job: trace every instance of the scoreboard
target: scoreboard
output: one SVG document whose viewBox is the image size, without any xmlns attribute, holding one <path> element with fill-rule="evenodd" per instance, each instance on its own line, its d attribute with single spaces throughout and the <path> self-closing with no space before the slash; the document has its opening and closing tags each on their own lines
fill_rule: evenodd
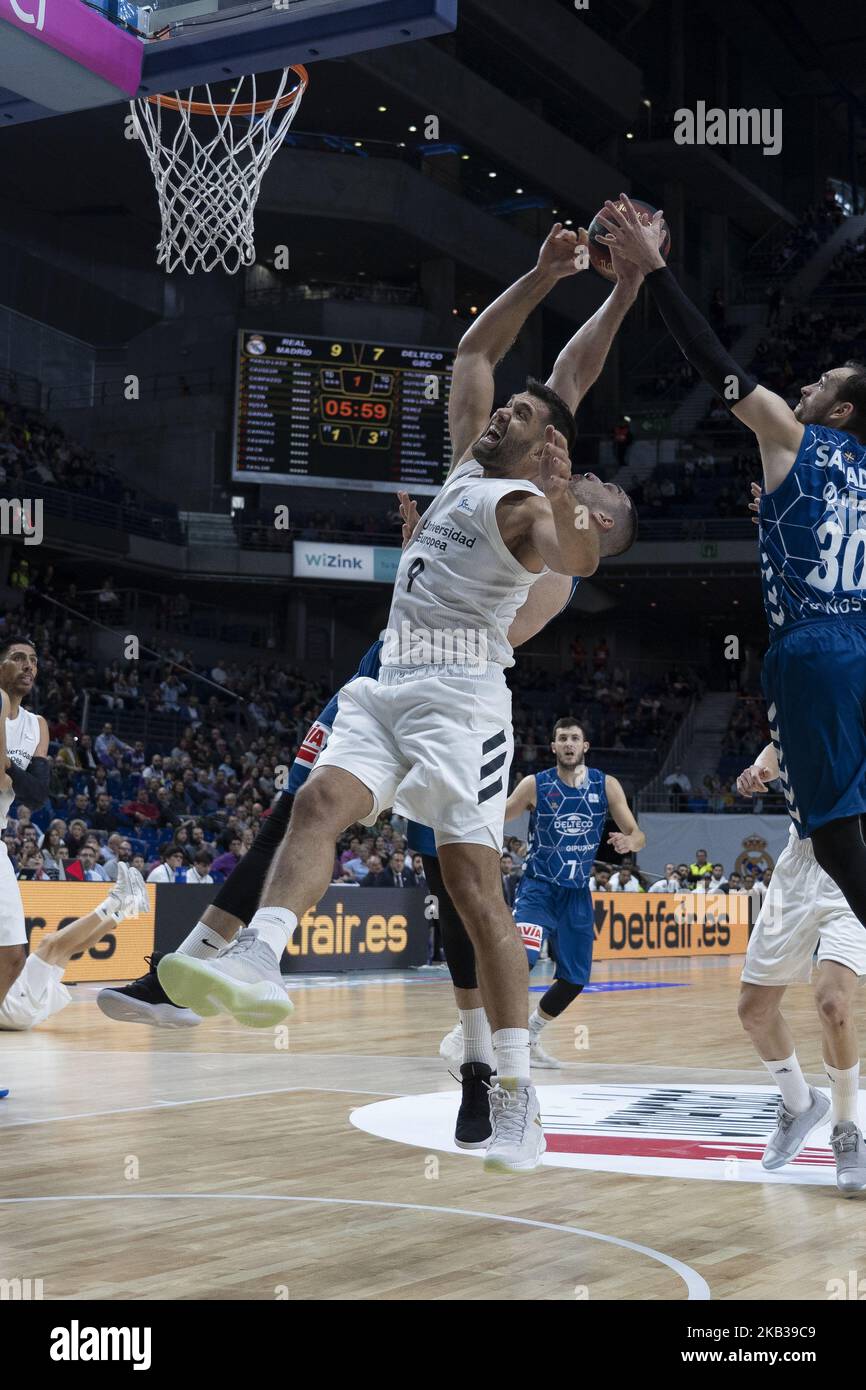
<svg viewBox="0 0 866 1390">
<path fill-rule="evenodd" d="M 404 486 L 420 493 L 436 493 L 444 480 L 450 458 L 447 412 L 455 350 L 250 331 L 239 333 L 232 479 L 238 482 L 297 484 L 370 489 Z"/>
</svg>

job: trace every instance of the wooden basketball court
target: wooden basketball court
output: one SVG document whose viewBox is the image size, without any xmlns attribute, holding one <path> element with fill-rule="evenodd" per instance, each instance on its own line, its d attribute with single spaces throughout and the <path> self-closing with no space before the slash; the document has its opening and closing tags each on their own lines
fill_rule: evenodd
<svg viewBox="0 0 866 1390">
<path fill-rule="evenodd" d="M 71 1007 L 37 1032 L 0 1035 L 0 1081 L 11 1093 L 0 1105 L 2 1140 L 0 1278 L 41 1280 L 44 1299 L 629 1299 L 827 1299 L 832 1280 L 846 1280 L 862 1256 L 862 1213 L 837 1193 L 824 1130 L 791 1175 L 751 1181 L 772 1116 L 773 1096 L 735 1016 L 740 958 L 598 965 L 594 983 L 619 987 L 585 995 L 545 1035 L 545 1046 L 569 1063 L 561 1072 L 536 1072 L 551 1149 L 545 1168 L 533 1176 L 486 1176 L 477 1157 L 438 1147 L 453 1125 L 458 1090 L 438 1054 L 438 1042 L 455 1020 L 449 985 L 439 971 L 298 981 L 289 1033 L 244 1031 L 227 1019 L 209 1020 L 193 1031 L 159 1031 L 104 1020 L 94 1002 L 97 986 L 77 986 Z M 791 990 L 789 1012 L 808 1079 L 824 1085 L 818 1029 L 807 987 Z M 652 1172 L 623 1171 L 638 1164 L 657 1165 Z M 585 1167 L 553 1166 L 577 1158 Z"/>
</svg>

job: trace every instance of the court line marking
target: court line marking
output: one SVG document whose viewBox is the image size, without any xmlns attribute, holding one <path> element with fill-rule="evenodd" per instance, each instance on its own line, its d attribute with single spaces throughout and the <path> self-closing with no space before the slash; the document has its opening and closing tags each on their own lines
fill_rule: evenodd
<svg viewBox="0 0 866 1390">
<path fill-rule="evenodd" d="M 164 1109 L 270 1095 L 297 1092 L 321 1092 L 339 1094 L 361 1094 L 394 1098 L 402 1098 L 411 1093 L 374 1090 L 352 1087 L 331 1087 L 315 1085 L 300 1084 L 295 1086 L 279 1087 L 239 1093 L 231 1093 L 174 1100 L 158 1100 L 145 1105 L 74 1113 L 70 1114 L 13 1120 L 6 1124 L 0 1124 L 0 1135 L 13 1128 L 107 1116 L 139 1113 Z"/>
<path fill-rule="evenodd" d="M 8 1205 L 65 1202 L 88 1202 L 142 1200 L 249 1201 L 385 1208 L 392 1210 L 420 1211 L 482 1219 L 570 1234 L 640 1253 L 667 1267 L 682 1280 L 686 1287 L 689 1301 L 707 1301 L 711 1299 L 710 1286 L 696 1270 L 674 1257 L 637 1242 L 614 1236 L 568 1225 L 497 1213 L 413 1203 L 388 1202 L 380 1200 L 239 1193 L 191 1193 L 136 1193 L 0 1198 L 0 1205 Z"/>
</svg>

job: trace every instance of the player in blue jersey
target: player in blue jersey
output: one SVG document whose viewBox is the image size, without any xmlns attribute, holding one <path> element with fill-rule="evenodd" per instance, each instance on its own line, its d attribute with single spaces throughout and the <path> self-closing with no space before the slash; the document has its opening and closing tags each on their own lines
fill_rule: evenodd
<svg viewBox="0 0 866 1390">
<path fill-rule="evenodd" d="M 554 981 L 530 1017 L 530 1056 L 533 1067 L 558 1068 L 563 1064 L 543 1050 L 540 1040 L 545 1025 L 562 1014 L 589 982 L 594 938 L 594 914 L 589 882 L 609 814 L 619 827 L 607 839 L 618 854 L 635 853 L 644 847 L 647 838 L 638 826 L 619 780 L 585 764 L 590 745 L 578 720 L 568 715 L 555 721 L 551 746 L 556 766 L 524 777 L 507 799 L 506 822 L 530 811 L 529 849 L 514 905 L 514 917 L 526 949 L 530 971 L 538 958 L 544 934 L 551 938 L 551 951 L 556 963 Z"/>
<path fill-rule="evenodd" d="M 866 366 L 851 361 L 824 371 L 816 382 L 803 386 L 795 408 L 762 386 L 736 363 L 676 282 L 659 251 L 660 213 L 644 228 L 629 200 L 623 196 L 621 208 L 607 202 L 601 217 L 608 230 L 605 242 L 635 265 L 687 359 L 758 439 L 763 467 L 763 491 L 759 507 L 760 566 L 771 643 L 762 669 L 771 733 L 790 814 L 801 838 L 810 838 L 817 863 L 836 882 L 860 923 L 866 927 L 866 842 L 863 817 L 866 812 Z"/>
</svg>

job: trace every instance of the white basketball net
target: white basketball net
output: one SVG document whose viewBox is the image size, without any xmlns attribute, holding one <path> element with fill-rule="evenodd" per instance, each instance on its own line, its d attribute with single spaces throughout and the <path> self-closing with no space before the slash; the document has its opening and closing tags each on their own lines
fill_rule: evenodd
<svg viewBox="0 0 866 1390">
<path fill-rule="evenodd" d="M 262 113 L 250 116 L 237 113 L 237 105 L 257 102 L 256 75 L 239 78 L 228 109 L 212 95 L 210 85 L 173 94 L 181 104 L 178 110 L 139 97 L 130 103 L 135 129 L 146 149 L 155 181 L 162 226 L 156 262 L 170 272 L 181 266 L 189 273 L 221 267 L 230 274 L 254 263 L 254 212 L 262 180 L 299 107 L 305 86 L 291 68 L 283 71 L 277 90 Z M 278 104 L 297 85 L 296 100 L 278 110 Z M 193 113 L 186 103 L 204 103 L 210 114 Z M 212 130 L 207 141 L 193 128 L 196 121 Z"/>
</svg>

